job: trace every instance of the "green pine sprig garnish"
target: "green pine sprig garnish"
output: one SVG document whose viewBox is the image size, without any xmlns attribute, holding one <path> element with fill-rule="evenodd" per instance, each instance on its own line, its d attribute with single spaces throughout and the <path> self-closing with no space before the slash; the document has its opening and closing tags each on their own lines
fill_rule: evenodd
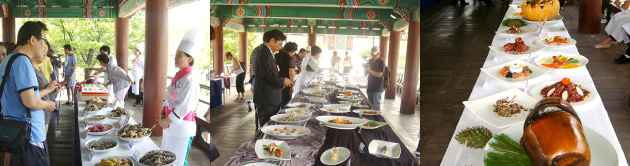
<svg viewBox="0 0 630 166">
<path fill-rule="evenodd" d="M 531 166 L 532 164 L 523 147 L 508 136 L 504 134 L 498 134 L 493 137 L 495 141 L 490 142 L 490 146 L 497 152 L 492 152 L 488 153 L 486 158 L 484 158 L 484 164 L 487 166 Z"/>
<path fill-rule="evenodd" d="M 455 137 L 456 140 L 461 144 L 465 144 L 467 147 L 472 148 L 483 148 L 488 141 L 492 138 L 492 134 L 491 131 L 486 128 L 482 126 L 476 126 L 474 127 L 466 128 L 466 129 L 459 132 Z"/>
</svg>

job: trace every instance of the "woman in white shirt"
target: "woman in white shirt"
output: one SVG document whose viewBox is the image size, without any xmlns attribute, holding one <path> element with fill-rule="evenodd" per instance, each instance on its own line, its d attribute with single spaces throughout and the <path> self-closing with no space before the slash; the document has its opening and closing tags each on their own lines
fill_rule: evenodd
<svg viewBox="0 0 630 166">
<path fill-rule="evenodd" d="M 244 101 L 244 86 L 245 72 L 241 65 L 241 63 L 239 60 L 235 58 L 231 52 L 227 52 L 225 55 L 226 60 L 230 60 L 232 64 L 232 72 L 228 71 L 228 75 L 229 74 L 231 73 L 237 75 L 236 80 L 237 97 L 234 101 Z"/>
<path fill-rule="evenodd" d="M 135 82 L 139 83 L 132 86 L 132 91 L 136 96 L 136 101 L 134 105 L 135 106 L 142 106 L 143 97 L 142 88 L 141 90 L 143 83 L 143 78 L 145 62 L 144 63 L 145 58 L 142 54 L 144 51 L 145 43 L 143 42 L 137 45 L 135 50 L 134 53 L 135 57 L 132 62 L 131 73 Z"/>
<path fill-rule="evenodd" d="M 295 88 L 293 92 L 293 96 L 295 96 L 300 91 L 308 86 L 308 84 L 324 69 L 319 67 L 319 58 L 321 57 L 322 49 L 317 46 L 313 46 L 311 50 L 312 55 L 306 55 L 303 61 L 302 62 L 302 71 L 303 71 L 300 75 L 299 74 L 295 83 Z"/>
</svg>

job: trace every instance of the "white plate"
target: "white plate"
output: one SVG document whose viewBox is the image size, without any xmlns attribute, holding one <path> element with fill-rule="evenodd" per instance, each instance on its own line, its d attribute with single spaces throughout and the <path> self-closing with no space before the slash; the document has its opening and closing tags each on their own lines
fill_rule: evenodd
<svg viewBox="0 0 630 166">
<path fill-rule="evenodd" d="M 525 45 L 530 46 L 530 49 L 524 52 L 521 52 L 517 54 L 516 55 L 513 51 L 507 52 L 504 51 L 503 46 L 506 44 L 491 46 L 489 46 L 490 49 L 495 51 L 499 53 L 501 53 L 501 55 L 503 55 L 515 57 L 526 57 L 530 55 L 531 54 L 529 53 L 534 54 L 546 48 L 545 46 L 535 45 L 537 44 L 530 43 Z"/>
<path fill-rule="evenodd" d="M 172 153 L 175 155 L 175 159 L 177 159 L 177 155 L 174 153 L 170 151 L 164 150 L 152 150 L 148 152 L 143 154 L 139 159 L 140 159 L 150 152 L 155 151 L 162 151 Z M 160 166 L 170 166 L 177 160 L 174 160 L 173 162 L 166 164 Z M 141 163 L 138 160 L 139 165 L 144 166 L 148 166 Z"/>
<path fill-rule="evenodd" d="M 145 139 L 145 138 L 149 138 L 151 136 L 152 132 L 150 130 L 149 133 L 147 136 L 140 138 L 126 138 L 119 136 L 117 135 L 119 134 L 117 134 L 119 130 L 120 132 L 120 128 L 117 132 L 116 130 L 116 136 L 120 139 L 127 142 L 133 141 L 135 142 L 139 142 Z"/>
<path fill-rule="evenodd" d="M 356 109 L 354 110 L 353 111 L 353 112 L 358 114 L 365 115 L 379 115 L 381 112 L 377 110 L 363 109 Z M 364 111 L 373 111 L 377 112 L 375 114 L 371 113 L 364 113 Z"/>
<path fill-rule="evenodd" d="M 269 125 L 264 127 L 260 130 L 264 133 L 267 134 L 279 139 L 294 139 L 310 133 L 311 131 L 310 129 L 302 126 L 292 125 Z M 291 133 L 286 134 L 282 133 L 283 134 L 273 131 L 276 129 L 282 130 L 285 126 L 286 127 L 290 130 L 289 131 L 293 129 L 297 129 L 297 133 L 295 134 L 289 134 Z"/>
<path fill-rule="evenodd" d="M 320 104 L 327 103 L 328 101 L 328 100 L 324 98 L 320 98 L 314 97 L 304 96 L 309 102 L 314 103 Z"/>
<path fill-rule="evenodd" d="M 385 141 L 377 140 L 373 140 L 368 144 L 368 149 L 369 153 L 378 157 L 397 159 L 400 157 L 401 153 L 401 149 L 399 144 L 397 143 Z M 388 148 L 388 152 L 383 154 L 382 149 L 385 146 L 389 147 Z"/>
<path fill-rule="evenodd" d="M 534 63 L 542 67 L 554 70 L 567 70 L 576 69 L 582 67 L 583 67 L 589 62 L 588 58 L 578 54 L 569 54 L 558 52 L 550 52 L 548 53 L 544 53 L 540 55 L 536 58 L 534 59 Z M 554 56 L 560 56 L 560 55 L 564 56 L 570 59 L 571 58 L 578 59 L 576 60 L 580 61 L 580 67 L 568 69 L 558 69 L 550 68 L 546 67 L 541 64 L 541 59 L 547 57 L 551 58 Z"/>
<path fill-rule="evenodd" d="M 320 97 L 327 96 L 328 94 L 328 92 L 323 90 L 307 89 L 301 91 L 306 95 L 311 96 L 315 96 Z M 318 93 L 320 94 L 315 94 Z"/>
<path fill-rule="evenodd" d="M 110 113 L 114 110 L 107 112 L 107 115 L 106 113 L 107 118 L 115 119 L 119 119 L 121 117 L 119 116 L 120 117 L 110 117 L 109 114 Z M 135 112 L 130 110 L 126 110 L 127 112 L 130 116 L 134 115 Z M 121 115 L 121 116 L 125 116 L 126 115 Z"/>
<path fill-rule="evenodd" d="M 288 145 L 285 141 L 281 141 L 266 139 L 260 139 L 256 141 L 255 148 L 255 152 L 258 157 L 259 158 L 263 159 L 280 160 L 290 160 L 291 158 L 291 153 L 290 149 Z M 270 156 L 268 152 L 264 150 L 263 145 L 270 145 L 271 143 L 275 143 L 283 152 L 283 156 L 281 157 Z"/>
<path fill-rule="evenodd" d="M 324 104 L 323 107 L 332 108 L 348 109 L 348 111 L 351 107 L 351 105 L 349 104 Z"/>
<path fill-rule="evenodd" d="M 89 140 L 85 143 L 85 147 L 91 151 L 93 151 L 97 153 L 103 152 L 107 152 L 111 151 L 115 149 L 119 146 L 119 141 L 117 139 L 109 137 L 105 137 L 101 138 L 94 138 Z M 111 148 L 103 150 L 95 150 L 88 147 L 88 144 L 93 141 L 97 141 L 99 140 L 107 140 L 105 141 L 115 142 L 115 146 Z"/>
<path fill-rule="evenodd" d="M 287 113 L 291 114 L 292 113 L 296 113 L 303 114 L 310 113 L 311 111 L 310 109 L 306 108 L 291 108 L 283 110 Z"/>
<path fill-rule="evenodd" d="M 560 37 L 569 39 L 568 40 L 568 43 L 566 43 L 559 45 L 550 45 L 544 40 L 549 38 L 540 38 L 536 39 L 534 43 L 538 44 L 539 45 L 548 47 L 553 48 L 562 48 L 575 45 L 577 42 L 576 40 L 569 37 L 561 36 Z M 553 35 L 552 37 L 554 37 Z"/>
<path fill-rule="evenodd" d="M 290 103 L 286 105 L 287 107 L 300 108 L 299 106 L 304 105 L 306 106 L 302 108 L 308 108 L 312 106 L 313 105 L 309 103 L 297 102 L 295 103 Z"/>
<path fill-rule="evenodd" d="M 591 156 L 591 160 L 590 165 L 597 166 L 618 166 L 618 155 L 615 149 L 612 145 L 608 140 L 598 133 L 587 127 L 583 126 L 583 132 L 586 139 L 589 145 L 590 152 Z M 523 127 L 524 123 L 519 123 L 519 124 L 511 126 L 501 131 L 496 134 L 505 134 L 513 140 L 518 143 L 523 135 Z M 496 141 L 494 139 L 490 139 L 483 149 L 482 156 L 482 160 L 486 157 L 489 152 L 495 152 L 495 150 L 489 146 L 490 142 Z"/>
<path fill-rule="evenodd" d="M 103 120 L 98 121 L 88 122 L 88 124 L 97 124 L 102 123 L 105 119 L 106 118 L 105 115 L 89 115 L 91 116 L 87 116 L 82 119 L 85 123 L 87 121 L 85 120 L 91 117 L 95 117 L 102 116 L 103 118 Z"/>
<path fill-rule="evenodd" d="M 361 101 L 365 98 L 358 96 L 355 97 L 357 98 L 354 98 L 351 96 L 338 96 L 337 98 L 342 100 L 351 101 Z"/>
<path fill-rule="evenodd" d="M 532 71 L 529 78 L 530 80 L 546 74 L 552 71 L 552 70 L 545 68 L 532 64 L 520 59 L 516 59 L 511 61 L 497 65 L 489 67 L 483 68 L 481 68 L 481 71 L 494 78 L 501 81 L 508 83 L 515 83 L 525 81 L 527 81 L 527 79 L 523 79 L 515 80 L 513 78 L 509 78 L 505 77 L 500 74 L 501 69 L 505 66 L 517 64 L 518 65 L 528 66 Z"/>
<path fill-rule="evenodd" d="M 361 109 L 367 109 L 371 107 L 372 106 L 366 105 L 362 105 L 359 103 L 355 103 L 350 106 Z"/>
<path fill-rule="evenodd" d="M 348 159 L 350 155 L 350 150 L 344 147 L 337 147 L 338 149 L 338 157 L 337 161 L 332 161 L 331 162 L 330 157 L 332 154 L 332 150 L 330 149 L 327 150 L 321 155 L 320 160 L 324 165 L 336 165 L 341 163 Z"/>
<path fill-rule="evenodd" d="M 354 94 L 354 93 L 358 93 L 361 91 L 355 90 L 345 89 L 347 90 L 339 90 L 338 92 L 341 94 L 345 94 L 346 92 L 350 92 Z"/>
<path fill-rule="evenodd" d="M 319 109 L 321 111 L 331 113 L 347 113 L 351 111 L 349 109 L 339 108 L 323 107 Z"/>
<path fill-rule="evenodd" d="M 500 116 L 492 110 L 494 110 L 493 105 L 495 105 L 497 100 L 502 99 L 509 97 L 509 101 L 515 96 L 514 100 L 519 104 L 529 109 L 533 108 L 539 100 L 529 95 L 518 89 L 513 87 L 504 91 L 481 98 L 469 101 L 464 101 L 463 104 L 472 112 L 493 126 L 500 128 L 516 124 L 525 120 L 530 111 L 522 111 L 521 113 L 508 118 Z"/>
<path fill-rule="evenodd" d="M 300 118 L 302 120 L 296 121 L 282 121 L 280 120 L 281 118 L 290 116 L 292 114 L 278 114 L 271 117 L 270 116 L 270 120 L 280 123 L 293 124 L 298 123 L 302 123 L 307 121 L 310 120 L 311 116 L 312 115 L 306 114 L 295 114 L 295 116 Z"/>
<path fill-rule="evenodd" d="M 554 24 L 560 21 L 562 21 L 563 17 L 562 15 L 557 15 L 557 16 L 550 20 L 546 20 L 548 21 L 544 24 L 546 25 L 549 25 Z M 529 24 L 536 24 L 539 22 L 537 21 L 531 21 L 529 20 L 524 16 L 523 15 L 521 19 L 528 23 Z"/>
<path fill-rule="evenodd" d="M 362 124 L 361 128 L 366 129 L 374 129 L 379 128 L 388 124 L 385 122 L 379 122 L 373 121 L 380 124 L 379 125 L 374 127 L 370 126 L 371 127 L 367 127 L 363 125 Z"/>
<path fill-rule="evenodd" d="M 129 166 L 133 166 L 137 164 L 134 162 L 137 162 L 133 159 L 134 158 L 130 156 L 126 157 L 119 156 L 115 156 L 113 157 L 109 157 L 101 159 L 103 160 L 107 160 L 113 158 L 124 158 L 128 161 L 129 165 Z M 93 160 L 98 162 L 94 165 L 96 166 L 100 166 L 99 164 L 101 160 Z"/>
<path fill-rule="evenodd" d="M 315 118 L 321 122 L 328 127 L 339 129 L 355 129 L 355 128 L 360 126 L 367 122 L 367 120 L 365 119 L 358 118 L 354 117 L 340 116 L 319 116 Z M 331 120 L 336 119 L 334 118 L 338 118 L 340 121 L 344 119 L 344 118 L 350 122 L 353 124 L 342 124 L 332 123 L 328 121 Z"/>
<path fill-rule="evenodd" d="M 580 86 L 590 92 L 590 96 L 586 99 L 585 100 L 580 102 L 570 103 L 570 105 L 574 107 L 586 104 L 591 102 L 595 100 L 598 96 L 598 94 L 595 88 L 588 84 L 583 83 L 579 82 L 571 81 L 573 83 L 577 85 L 582 85 Z M 531 96 L 535 98 L 540 100 L 544 97 L 540 94 L 543 88 L 556 83 L 560 81 L 548 81 L 537 85 L 532 88 L 530 92 Z"/>
<path fill-rule="evenodd" d="M 106 135 L 111 132 L 114 128 L 114 126 L 110 124 L 102 124 L 110 127 L 110 130 L 109 130 L 102 132 L 92 132 L 88 131 L 88 128 L 93 126 L 95 125 L 89 126 L 88 125 L 85 129 L 87 133 L 87 134 L 94 135 Z"/>
<path fill-rule="evenodd" d="M 497 34 L 501 34 L 509 36 L 513 36 L 516 37 L 525 35 L 536 30 L 535 27 L 534 27 L 530 25 L 525 25 L 527 26 L 522 26 L 520 27 L 521 31 L 520 33 L 508 33 L 509 27 L 510 26 L 503 26 L 499 27 L 499 28 L 496 32 Z"/>
<path fill-rule="evenodd" d="M 258 163 L 252 163 L 246 164 L 243 166 L 277 166 L 277 165 L 269 163 L 268 163 L 256 162 Z"/>
</svg>

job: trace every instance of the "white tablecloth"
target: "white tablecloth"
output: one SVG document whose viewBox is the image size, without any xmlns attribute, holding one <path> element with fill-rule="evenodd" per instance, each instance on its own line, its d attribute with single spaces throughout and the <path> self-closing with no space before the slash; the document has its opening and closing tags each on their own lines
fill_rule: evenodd
<svg viewBox="0 0 630 166">
<path fill-rule="evenodd" d="M 94 138 L 107 137 L 117 138 L 115 132 L 119 130 L 121 126 L 118 124 L 117 119 L 106 118 L 102 124 L 110 124 L 114 126 L 113 130 L 105 136 L 101 136 L 87 135 L 87 138 L 85 138 L 86 133 L 83 120 L 82 119 L 85 115 L 83 109 L 86 107 L 85 102 L 80 102 L 79 107 L 79 123 L 80 145 L 75 146 L 81 146 L 81 158 L 83 166 L 92 166 L 100 162 L 101 159 L 105 159 L 111 157 L 128 157 L 133 159 L 132 155 L 133 155 L 135 149 L 137 149 L 141 156 L 149 151 L 154 150 L 159 150 L 159 148 L 150 138 L 146 138 L 139 142 L 135 142 L 132 150 L 128 146 L 129 142 L 124 141 L 119 139 L 119 145 L 116 149 L 109 152 L 101 153 L 96 153 L 93 158 L 93 160 L 89 159 L 90 150 L 85 147 L 85 143 L 89 140 Z M 100 115 L 105 115 L 114 108 L 111 107 L 107 107 L 96 113 Z M 135 120 L 131 117 L 128 124 L 136 124 Z M 136 165 L 139 165 L 138 161 L 134 161 Z"/>
<path fill-rule="evenodd" d="M 520 89 L 531 95 L 530 91 L 532 87 L 544 82 L 551 81 L 560 81 L 563 77 L 568 77 L 573 81 L 585 83 L 595 87 L 592 79 L 586 67 L 581 67 L 568 71 L 560 71 L 556 70 L 535 79 L 530 80 L 528 84 L 524 83 L 516 84 L 512 85 L 495 79 L 482 72 L 480 74 L 468 100 L 472 100 L 484 97 L 490 95 L 515 87 Z M 607 138 L 617 151 L 620 166 L 628 166 L 627 161 L 615 132 L 611 123 L 609 117 L 600 97 L 598 94 L 594 101 L 578 107 L 574 107 L 580 118 L 583 126 L 590 128 Z M 452 138 L 450 142 L 441 164 L 446 166 L 457 165 L 469 165 L 478 166 L 482 165 L 482 149 L 473 149 L 465 147 Z M 485 126 L 495 134 L 506 128 L 496 128 L 477 116 L 467 108 L 465 108 L 453 135 L 453 137 L 460 131 L 468 127 L 477 126 Z M 500 64 L 515 59 L 510 57 L 502 56 L 498 53 L 491 50 L 485 62 L 483 67 L 488 67 Z M 555 52 L 561 52 L 573 54 L 579 54 L 576 46 L 572 46 L 560 49 L 554 48 L 547 48 L 529 57 L 528 62 L 534 64 L 532 60 L 542 53 Z M 511 36 L 511 41 L 508 41 L 506 35 L 496 34 L 491 45 L 503 45 L 509 42 L 514 42 L 515 37 Z M 533 42 L 539 35 L 533 32 L 521 38 L 529 45 L 533 45 Z M 566 31 L 555 31 L 548 34 L 550 36 L 560 35 L 568 37 L 569 33 Z M 564 26 L 563 22 L 557 22 L 559 23 L 546 25 L 552 27 Z M 516 11 L 511 7 L 506 14 L 507 18 Z M 519 5 L 523 1 L 512 3 Z"/>
</svg>

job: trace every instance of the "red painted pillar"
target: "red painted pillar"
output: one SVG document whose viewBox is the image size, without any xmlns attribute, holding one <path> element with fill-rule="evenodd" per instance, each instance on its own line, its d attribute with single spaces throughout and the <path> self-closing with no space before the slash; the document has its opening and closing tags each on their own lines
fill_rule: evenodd
<svg viewBox="0 0 630 166">
<path fill-rule="evenodd" d="M 401 114 L 414 114 L 416 107 L 417 88 L 418 86 L 420 74 L 420 21 L 410 21 L 409 26 L 407 46 L 407 50 L 405 68 L 405 73 L 402 94 L 400 110 Z"/>
<path fill-rule="evenodd" d="M 310 27 L 310 30 L 308 36 L 308 46 L 316 46 L 316 42 L 317 38 L 316 34 L 314 30 L 314 27 Z"/>
<path fill-rule="evenodd" d="M 224 72 L 224 59 L 223 54 L 224 56 L 224 51 L 223 44 L 224 46 L 223 31 L 223 26 L 215 26 L 214 28 L 217 35 L 216 36 L 215 42 L 213 46 L 213 70 L 215 71 L 215 75 L 219 75 Z"/>
<path fill-rule="evenodd" d="M 2 19 L 2 26 L 3 42 L 11 42 L 16 43 L 16 37 L 15 22 L 15 18 L 12 14 L 12 9 L 9 7 L 7 7 L 8 11 L 8 16 L 4 16 Z"/>
<path fill-rule="evenodd" d="M 385 61 L 383 62 L 388 63 L 388 38 L 390 37 L 386 36 L 380 36 L 379 45 L 380 53 L 380 57 Z"/>
<path fill-rule="evenodd" d="M 601 11 L 602 1 L 592 0 L 581 0 L 580 3 L 579 19 L 578 30 L 580 33 L 589 34 L 598 34 L 600 33 L 601 23 Z"/>
<path fill-rule="evenodd" d="M 246 69 L 248 69 L 247 66 L 247 54 L 247 32 L 239 32 L 239 56 L 238 60 L 245 63 L 246 65 L 241 67 L 243 68 L 243 69 L 247 71 Z"/>
<path fill-rule="evenodd" d="M 395 99 L 396 93 L 396 81 L 398 61 L 400 45 L 401 32 L 399 31 L 391 31 L 390 36 L 389 48 L 388 63 L 387 67 L 388 66 L 390 70 L 391 75 L 389 85 L 385 90 L 385 99 Z"/>
<path fill-rule="evenodd" d="M 158 123 L 157 119 L 159 119 L 162 108 L 162 103 L 166 89 L 166 85 L 168 58 L 168 26 L 163 26 L 168 24 L 168 8 L 167 1 L 153 1 L 150 3 L 146 3 L 146 28 L 145 39 L 146 47 L 144 80 L 151 80 L 144 83 L 145 88 L 144 95 L 143 119 L 142 120 L 144 127 L 151 127 L 155 125 L 157 126 L 152 130 L 152 136 L 162 136 L 162 129 Z"/>
<path fill-rule="evenodd" d="M 126 71 L 127 71 L 128 67 L 129 46 L 129 42 L 128 38 L 129 34 L 129 18 L 116 18 L 115 21 L 115 53 L 118 66 L 122 68 Z"/>
</svg>

